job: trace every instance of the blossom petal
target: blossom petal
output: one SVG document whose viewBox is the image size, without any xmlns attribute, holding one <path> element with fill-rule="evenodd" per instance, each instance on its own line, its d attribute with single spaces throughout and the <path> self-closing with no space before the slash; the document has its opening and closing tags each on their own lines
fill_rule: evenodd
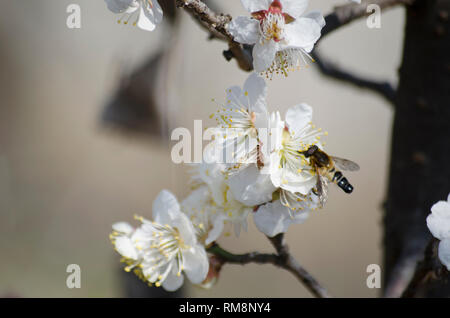
<svg viewBox="0 0 450 318">
<path fill-rule="evenodd" d="M 154 0 L 153 3 L 153 8 L 147 3 L 146 5 L 142 6 L 141 5 L 140 13 L 138 21 L 137 26 L 143 30 L 152 31 L 155 29 L 157 23 L 158 24 L 162 21 L 163 13 L 163 12 L 159 4 L 156 0 Z"/>
<path fill-rule="evenodd" d="M 155 25 L 153 17 L 149 18 L 145 9 L 141 7 L 140 10 L 137 26 L 142 29 L 148 31 L 153 31 L 156 27 L 156 23 Z"/>
<path fill-rule="evenodd" d="M 191 282 L 195 284 L 199 284 L 205 280 L 209 270 L 209 263 L 205 249 L 201 245 L 196 245 L 189 250 L 183 253 L 184 271 Z"/>
<path fill-rule="evenodd" d="M 281 116 L 278 111 L 270 114 L 269 119 L 269 130 L 259 129 L 258 128 L 258 132 L 261 145 L 260 150 L 262 158 L 260 158 L 264 164 L 261 173 L 266 174 L 271 174 L 271 167 L 270 162 L 273 152 L 280 149 L 282 141 L 282 136 L 285 125 L 285 122 L 281 120 Z"/>
<path fill-rule="evenodd" d="M 222 151 L 221 142 L 217 142 L 217 140 L 213 140 L 207 144 L 204 149 L 203 154 L 203 162 L 206 164 L 218 164 L 223 162 L 223 155 Z M 213 136 L 217 134 L 220 134 L 216 128 L 217 127 L 209 127 L 205 132 L 205 136 Z"/>
<path fill-rule="evenodd" d="M 176 270 L 176 266 L 173 266 L 171 272 L 166 278 L 163 282 L 162 285 L 163 288 L 168 291 L 175 291 L 181 287 L 183 285 L 184 281 L 184 275 L 177 275 L 178 271 Z"/>
<path fill-rule="evenodd" d="M 435 238 L 442 240 L 446 238 L 450 238 L 450 204 L 446 201 L 440 201 L 433 205 L 431 209 L 432 213 L 426 218 L 428 228 Z"/>
<path fill-rule="evenodd" d="M 135 0 L 105 0 L 105 1 L 107 5 L 108 9 L 114 13 L 122 13 L 126 12 L 131 13 L 133 11 L 137 10 L 138 5 Z M 133 10 L 131 12 L 129 10 Z"/>
<path fill-rule="evenodd" d="M 162 22 L 163 16 L 163 11 L 160 5 L 157 0 L 153 0 L 152 2 L 153 4 L 153 8 L 151 8 L 148 6 L 147 6 L 145 11 L 152 14 L 155 23 L 158 24 Z"/>
<path fill-rule="evenodd" d="M 223 215 L 219 215 L 214 219 L 213 223 L 212 228 L 209 232 L 207 237 L 205 241 L 205 245 L 208 245 L 218 239 L 222 233 L 224 228 L 224 221 L 225 219 Z"/>
<path fill-rule="evenodd" d="M 261 114 L 265 114 L 267 118 L 266 98 L 267 96 L 267 86 L 265 81 L 262 77 L 255 73 L 252 73 L 245 82 L 243 87 L 244 91 L 247 95 L 249 102 L 249 112 L 255 112 Z"/>
<path fill-rule="evenodd" d="M 304 103 L 293 106 L 287 110 L 286 114 L 285 121 L 288 127 L 289 131 L 295 133 L 293 134 L 299 135 L 302 130 L 312 121 L 313 112 L 312 107 Z"/>
<path fill-rule="evenodd" d="M 230 176 L 227 182 L 235 199 L 248 206 L 253 206 L 265 203 L 272 199 L 272 194 L 276 189 L 272 183 L 269 175 L 260 173 L 256 165 L 252 164 L 246 168 Z"/>
<path fill-rule="evenodd" d="M 196 234 L 195 233 L 195 229 L 192 223 L 187 216 L 183 213 L 179 213 L 174 219 L 172 223 L 172 226 L 178 230 L 183 241 L 188 245 L 193 245 L 197 244 Z"/>
<path fill-rule="evenodd" d="M 305 18 L 309 18 L 315 20 L 320 27 L 323 28 L 326 24 L 325 20 L 321 12 L 319 11 L 312 11 L 303 16 Z"/>
<path fill-rule="evenodd" d="M 431 210 L 433 214 L 440 218 L 450 218 L 450 202 L 448 201 L 438 201 L 437 203 L 432 206 Z"/>
<path fill-rule="evenodd" d="M 307 219 L 308 215 L 308 211 L 297 212 L 292 215 L 289 213 L 289 209 L 283 206 L 279 200 L 272 202 L 268 203 L 262 206 L 255 212 L 253 217 L 255 224 L 259 230 L 267 236 L 272 237 L 280 233 L 285 233 L 288 229 L 291 224 L 296 224 L 303 223 Z"/>
<path fill-rule="evenodd" d="M 141 243 L 138 242 L 144 242 L 148 239 L 147 238 L 153 234 L 154 230 L 153 226 L 152 226 L 148 223 L 146 223 L 150 221 L 145 220 L 145 222 L 139 227 L 135 230 L 131 236 L 131 239 L 133 243 L 134 243 L 136 247 Z"/>
<path fill-rule="evenodd" d="M 309 52 L 313 49 L 314 45 L 320 37 L 322 28 L 321 23 L 317 21 L 317 17 L 312 18 L 302 17 L 289 24 L 285 25 L 285 39 L 287 43 L 285 48 L 301 48 L 308 52 Z"/>
<path fill-rule="evenodd" d="M 269 68 L 273 62 L 278 48 L 278 45 L 273 41 L 268 41 L 262 44 L 258 41 L 255 45 L 253 49 L 254 68 L 256 72 L 263 72 Z"/>
<path fill-rule="evenodd" d="M 128 235 L 132 233 L 134 230 L 134 229 L 129 223 L 125 222 L 117 222 L 112 225 L 112 227 L 114 231 Z"/>
<path fill-rule="evenodd" d="M 283 12 L 287 13 L 296 19 L 300 17 L 305 11 L 308 6 L 309 2 L 309 0 L 281 0 Z"/>
<path fill-rule="evenodd" d="M 228 104 L 228 102 L 235 107 L 240 108 L 243 106 L 247 109 L 249 107 L 248 103 L 248 99 L 245 97 L 244 93 L 241 88 L 242 87 L 236 86 L 232 86 L 227 89 L 226 94 L 226 99 Z"/>
<path fill-rule="evenodd" d="M 245 218 L 237 219 L 233 221 L 234 232 L 237 238 L 238 237 L 239 237 L 241 232 L 241 228 L 243 228 L 247 233 L 248 228 L 248 224 L 246 216 Z"/>
<path fill-rule="evenodd" d="M 299 193 L 305 195 L 307 195 L 316 184 L 316 177 L 312 175 L 309 171 L 305 171 L 299 172 L 290 170 L 286 168 L 282 170 L 280 186 L 281 188 L 295 193 Z"/>
<path fill-rule="evenodd" d="M 231 21 L 228 25 L 228 31 L 232 34 L 235 41 L 244 44 L 252 44 L 256 43 L 260 36 L 259 31 L 259 22 L 256 20 L 248 17 L 240 16 Z"/>
<path fill-rule="evenodd" d="M 438 252 L 438 254 L 440 261 L 448 268 L 446 269 L 450 271 L 450 238 L 446 238 L 439 243 Z"/>
<path fill-rule="evenodd" d="M 170 191 L 166 190 L 162 190 L 155 199 L 153 203 L 153 218 L 155 222 L 162 224 L 171 224 L 176 215 L 180 213 L 180 207 L 176 198 Z"/>
<path fill-rule="evenodd" d="M 267 10 L 269 7 L 272 1 L 273 0 L 241 0 L 241 2 L 244 7 L 247 11 L 251 13 L 262 10 Z"/>
<path fill-rule="evenodd" d="M 278 151 L 274 151 L 270 156 L 270 165 L 268 173 L 270 174 L 271 180 L 275 187 L 280 187 L 281 183 L 281 176 L 282 172 L 280 168 L 279 167 L 281 159 L 281 157 Z"/>
<path fill-rule="evenodd" d="M 122 256 L 130 259 L 137 260 L 138 258 L 138 252 L 134 245 L 129 237 L 123 236 L 118 236 L 120 237 L 116 237 L 114 241 L 115 247 L 118 253 L 122 255 Z"/>
</svg>

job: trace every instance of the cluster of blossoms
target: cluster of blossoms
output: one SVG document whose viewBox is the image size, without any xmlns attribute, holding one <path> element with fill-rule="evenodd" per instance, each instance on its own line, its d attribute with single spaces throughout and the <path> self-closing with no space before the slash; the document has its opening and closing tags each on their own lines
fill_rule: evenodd
<svg viewBox="0 0 450 318">
<path fill-rule="evenodd" d="M 111 239 L 118 253 L 122 255 L 127 271 L 133 270 L 143 280 L 171 291 L 180 287 L 184 279 L 183 272 L 193 284 L 201 284 L 208 277 L 209 265 L 206 249 L 224 233 L 228 233 L 227 226 L 233 229 L 238 237 L 242 229 L 247 230 L 247 222 L 250 214 L 259 230 L 269 237 L 286 232 L 291 224 L 303 223 L 311 212 L 320 206 L 315 190 L 315 173 L 306 157 L 301 153 L 313 145 L 322 148 L 320 137 L 325 134 L 311 123 L 313 109 L 304 103 L 289 108 L 283 121 L 279 112 L 269 113 L 266 106 L 267 86 L 262 77 L 253 72 L 241 87 L 233 86 L 226 91 L 226 101 L 213 115 L 219 125 L 210 129 L 214 137 L 205 149 L 203 163 L 194 165 L 192 171 L 191 193 L 179 203 L 172 193 L 163 190 L 153 203 L 153 222 L 140 217 L 136 217 L 142 224 L 136 228 L 123 222 L 114 224 Z"/>
<path fill-rule="evenodd" d="M 234 19 L 228 24 L 228 29 L 236 41 L 240 43 L 254 45 L 253 54 L 254 68 L 256 72 L 269 74 L 280 73 L 286 76 L 288 72 L 299 68 L 303 65 L 307 65 L 307 59 L 313 60 L 309 54 L 320 37 L 322 29 L 325 25 L 325 21 L 321 13 L 317 11 L 305 13 L 309 0 L 241 0 L 242 4 L 252 17 L 241 16 Z M 122 14 L 117 23 L 131 24 L 147 31 L 153 31 L 162 20 L 163 12 L 157 0 L 105 0 L 108 7 L 113 13 Z M 362 0 L 349 0 L 360 4 Z"/>
<path fill-rule="evenodd" d="M 266 104 L 267 87 L 263 78 L 253 72 L 241 88 L 235 85 L 227 90 L 226 101 L 213 116 L 219 125 L 213 129 L 214 139 L 208 146 L 205 152 L 205 161 L 213 163 L 225 178 L 225 182 L 236 200 L 252 208 L 255 223 L 259 230 L 270 237 L 287 231 L 290 224 L 303 222 L 310 211 L 319 208 L 317 197 L 313 192 L 316 182 L 315 172 L 309 161 L 302 153 L 314 145 L 322 148 L 320 137 L 327 134 L 312 124 L 312 108 L 304 103 L 291 107 L 286 113 L 285 120 L 282 120 L 279 112 L 269 113 Z"/>
</svg>

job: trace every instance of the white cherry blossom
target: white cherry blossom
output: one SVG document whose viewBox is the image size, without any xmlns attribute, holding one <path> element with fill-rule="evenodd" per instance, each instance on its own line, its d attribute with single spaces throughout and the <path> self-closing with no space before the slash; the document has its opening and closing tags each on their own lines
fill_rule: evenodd
<svg viewBox="0 0 450 318">
<path fill-rule="evenodd" d="M 224 162 L 236 168 L 243 164 L 254 163 L 258 162 L 258 148 L 259 142 L 258 135 L 258 131 L 262 129 L 267 129 L 268 121 L 268 115 L 266 104 L 267 87 L 264 79 L 255 73 L 252 73 L 247 79 L 242 88 L 238 86 L 229 87 L 226 92 L 226 101 L 211 117 L 215 117 L 218 126 L 212 129 L 216 141 L 209 146 L 215 146 L 211 153 L 214 159 L 208 159 L 208 162 Z"/>
<path fill-rule="evenodd" d="M 254 68 L 256 72 L 266 72 L 266 74 L 281 73 L 287 76 L 288 71 L 300 68 L 302 64 L 307 64 L 307 58 L 312 59 L 309 55 L 321 34 L 321 29 L 325 26 L 325 21 L 321 13 L 316 11 L 304 14 L 308 4 L 309 0 L 241 0 L 244 7 L 251 13 L 251 17 L 240 16 L 231 21 L 228 26 L 229 31 L 237 42 L 245 44 L 254 44 L 253 52 Z"/>
<path fill-rule="evenodd" d="M 208 272 L 209 264 L 205 249 L 197 240 L 196 231 L 186 215 L 180 211 L 180 207 L 174 195 L 164 189 L 153 202 L 153 221 L 146 220 L 142 217 L 136 217 L 142 223 L 136 230 L 125 223 L 117 223 L 113 226 L 112 241 L 118 252 L 124 257 L 123 261 L 127 264 L 126 271 L 133 269 L 138 276 L 156 286 L 160 286 L 169 291 L 177 290 L 183 283 L 185 274 L 193 284 L 200 284 L 206 277 Z"/>
<path fill-rule="evenodd" d="M 157 24 L 161 23 L 163 16 L 163 12 L 157 0 L 105 0 L 106 3 L 109 10 L 117 14 L 122 14 L 117 23 L 122 23 L 127 24 L 131 22 L 132 25 L 137 26 L 143 30 L 152 31 L 155 29 Z"/>
<path fill-rule="evenodd" d="M 427 225 L 430 231 L 434 237 L 440 240 L 438 251 L 438 255 L 440 260 L 447 268 L 450 272 L 450 193 L 446 201 L 440 201 L 434 204 L 431 209 L 432 213 L 427 217 Z"/>
<path fill-rule="evenodd" d="M 328 134 L 317 128 L 311 123 L 312 117 L 312 108 L 306 104 L 299 104 L 289 109 L 286 114 L 285 121 L 281 121 L 279 113 L 272 114 L 272 121 L 277 122 L 271 126 L 279 128 L 273 131 L 276 133 L 273 150 L 271 148 L 270 160 L 270 164 L 265 167 L 265 171 L 270 174 L 271 180 L 275 186 L 291 192 L 307 195 L 316 183 L 315 173 L 309 163 L 309 159 L 305 158 L 300 152 L 305 151 L 312 145 L 316 145 L 321 149 L 320 136 Z"/>
</svg>

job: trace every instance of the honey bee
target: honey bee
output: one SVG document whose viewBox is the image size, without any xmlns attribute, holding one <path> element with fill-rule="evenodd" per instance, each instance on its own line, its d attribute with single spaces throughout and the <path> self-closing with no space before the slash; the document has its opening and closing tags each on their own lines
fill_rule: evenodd
<svg viewBox="0 0 450 318">
<path fill-rule="evenodd" d="M 332 156 L 330 156 L 320 149 L 316 144 L 308 148 L 308 150 L 301 152 L 305 157 L 310 159 L 310 164 L 316 173 L 317 177 L 316 187 L 314 190 L 318 196 L 320 204 L 323 208 L 328 196 L 328 183 L 332 182 L 336 184 L 345 192 L 351 194 L 354 188 L 337 168 L 339 168 L 345 171 L 355 171 L 359 170 L 359 165 L 352 161 Z"/>
</svg>

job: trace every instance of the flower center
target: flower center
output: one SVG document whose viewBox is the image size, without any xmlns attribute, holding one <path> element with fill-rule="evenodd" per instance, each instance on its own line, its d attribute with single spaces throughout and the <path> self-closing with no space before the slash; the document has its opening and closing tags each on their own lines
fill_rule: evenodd
<svg viewBox="0 0 450 318">
<path fill-rule="evenodd" d="M 260 23 L 261 31 L 263 36 L 266 41 L 273 40 L 276 42 L 280 42 L 284 37 L 284 32 L 285 20 L 284 16 L 280 13 L 274 13 L 268 12 L 265 17 Z"/>
<path fill-rule="evenodd" d="M 285 25 L 290 23 L 296 20 L 288 14 L 282 11 L 282 3 L 278 0 L 274 0 L 269 7 L 268 10 L 263 10 L 251 13 L 254 18 L 260 21 L 260 31 L 262 35 L 264 41 L 268 41 L 273 40 L 276 42 L 281 42 L 284 38 L 284 31 Z"/>
</svg>

